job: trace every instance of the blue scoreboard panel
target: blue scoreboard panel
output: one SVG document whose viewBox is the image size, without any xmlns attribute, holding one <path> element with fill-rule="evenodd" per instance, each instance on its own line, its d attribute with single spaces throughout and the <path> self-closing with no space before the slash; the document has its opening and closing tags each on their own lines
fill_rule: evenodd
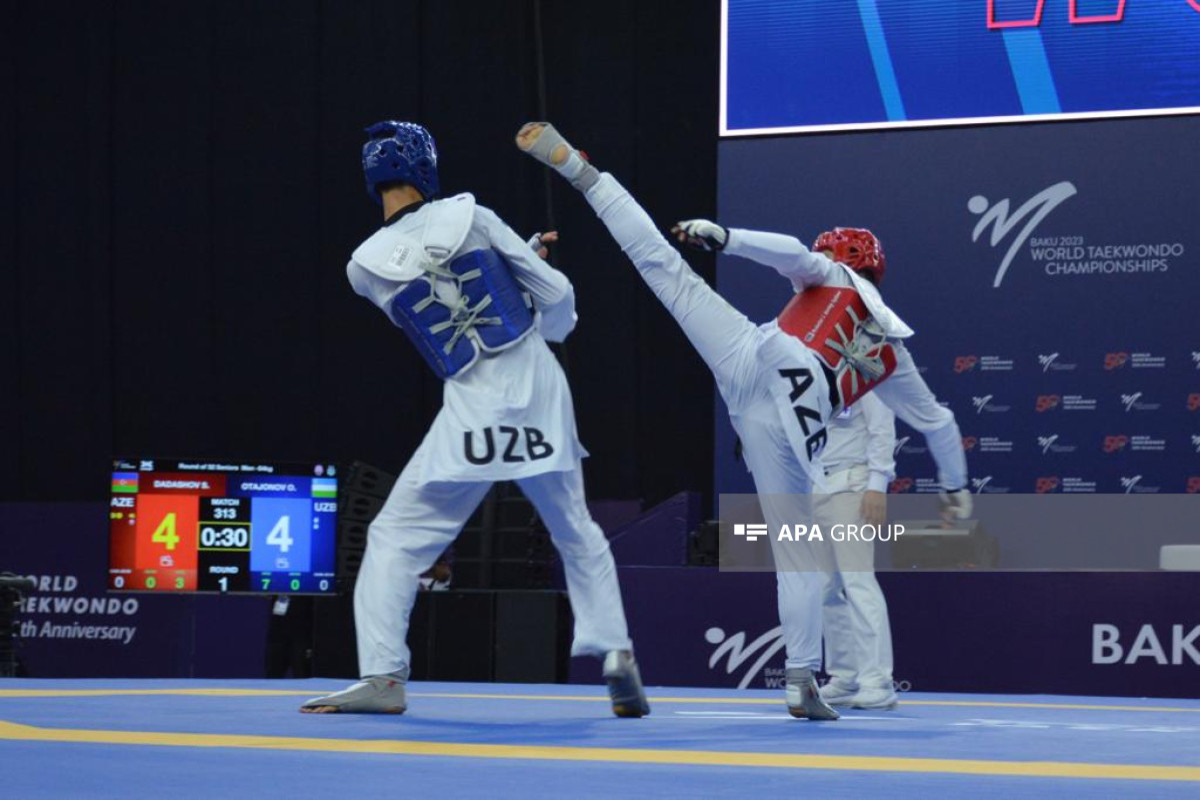
<svg viewBox="0 0 1200 800">
<path fill-rule="evenodd" d="M 338 472 L 333 465 L 221 462 L 150 459 L 120 459 L 114 460 L 110 504 L 110 547 L 109 588 L 116 590 L 188 592 L 334 593 L 335 589 Z"/>
<path fill-rule="evenodd" d="M 723 0 L 720 134 L 728 136 L 961 124 L 1200 113 L 1200 0 Z"/>
</svg>

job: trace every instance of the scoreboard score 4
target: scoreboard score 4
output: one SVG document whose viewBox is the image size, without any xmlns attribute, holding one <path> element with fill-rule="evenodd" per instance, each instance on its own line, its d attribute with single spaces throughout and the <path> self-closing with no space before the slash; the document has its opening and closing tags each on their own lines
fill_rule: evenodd
<svg viewBox="0 0 1200 800">
<path fill-rule="evenodd" d="M 117 459 L 114 463 L 110 509 L 109 589 L 128 591 L 301 593 L 333 593 L 335 580 L 337 513 L 337 470 L 333 465 L 254 464 L 148 459 Z"/>
</svg>

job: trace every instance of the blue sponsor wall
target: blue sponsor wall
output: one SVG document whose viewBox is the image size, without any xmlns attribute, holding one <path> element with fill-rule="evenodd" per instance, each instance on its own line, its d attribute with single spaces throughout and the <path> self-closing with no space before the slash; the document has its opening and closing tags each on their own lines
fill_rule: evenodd
<svg viewBox="0 0 1200 800">
<path fill-rule="evenodd" d="M 1162 118 L 855 133 L 726 140 L 720 144 L 719 220 L 725 225 L 785 232 L 809 243 L 821 231 L 837 225 L 869 227 L 880 236 L 889 259 L 884 298 L 918 333 L 909 345 L 928 383 L 959 419 L 975 492 L 1200 492 L 1200 326 L 1195 323 L 1195 298 L 1200 297 L 1200 224 L 1197 220 L 1199 117 Z M 717 267 L 720 292 L 757 322 L 771 319 L 791 295 L 789 286 L 770 269 L 725 256 Z M 933 491 L 934 467 L 920 435 L 901 425 L 895 491 Z M 717 492 L 752 491 L 749 477 L 733 457 L 733 432 L 718 398 L 715 475 Z"/>
<path fill-rule="evenodd" d="M 1200 117 L 1182 116 L 727 138 L 719 146 L 719 219 L 723 225 L 791 233 L 807 243 L 837 225 L 869 227 L 881 237 L 889 260 L 883 297 L 918 333 L 909 346 L 929 385 L 959 418 L 974 491 L 981 493 L 1194 493 L 1200 491 L 1200 326 L 1193 321 L 1200 290 L 1200 163 L 1195 156 Z M 880 574 L 892 614 L 898 682 L 915 689 L 1193 696 L 1199 668 L 1194 574 L 1138 573 Z M 752 73 L 779 52 L 741 57 L 737 26 L 748 21 L 775 30 L 772 48 L 805 32 L 798 19 L 822 4 L 730 0 L 728 128 L 900 121 L 893 112 L 902 104 L 908 119 L 1041 113 L 1009 48 L 981 31 L 971 47 L 921 47 L 948 30 L 919 29 L 940 5 L 943 18 L 982 13 L 986 3 L 859 2 L 839 5 L 847 29 L 821 35 L 862 40 L 822 59 L 817 51 L 802 54 L 813 69 Z M 1200 77 L 1200 47 L 1154 48 L 1147 15 L 1174 15 L 1171 31 L 1183 40 L 1200 34 L 1196 4 L 1129 0 L 1122 28 L 1069 22 L 1067 3 L 1048 0 L 1037 36 L 1045 49 L 1047 76 L 1061 111 L 1197 105 L 1191 93 Z M 707 683 L 738 684 L 774 641 L 774 583 L 747 575 L 712 575 L 721 601 L 677 614 L 671 623 L 691 644 L 677 646 Z M 718 289 L 757 323 L 773 319 L 792 293 L 771 269 L 724 256 L 718 264 Z M 895 492 L 935 491 L 935 469 L 920 434 L 899 424 Z M 734 435 L 723 403 L 717 397 L 714 474 L 717 493 L 752 492 L 752 480 L 734 456 Z M 949 53 L 965 61 L 922 86 L 915 63 Z M 879 14 L 895 83 L 889 84 L 868 20 L 872 7 Z M 636 610 L 634 630 L 664 625 L 670 608 Z M 783 663 L 776 652 L 745 685 L 769 684 Z M 1151 97 L 1154 83 L 1174 69 L 1181 95 Z M 633 608 L 644 574 L 623 570 Z M 844 71 L 809 91 L 801 85 L 832 67 Z M 645 672 L 667 666 L 638 645 Z M 995 4 L 1001 19 L 1014 19 L 1013 2 Z M 698 572 L 677 574 L 679 583 L 710 580 Z M 1100 14 L 1098 3 L 1079 3 L 1079 13 Z M 999 83 L 988 90 L 975 72 Z M 687 596 L 708 597 L 698 585 Z M 1140 52 L 1123 49 L 1140 38 Z"/>
<path fill-rule="evenodd" d="M 1200 696 L 1200 625 L 1194 603 L 1200 576 L 1187 573 L 925 573 L 880 573 L 879 580 L 889 602 L 895 654 L 895 681 L 899 690 L 1114 696 L 1190 697 Z M 620 579 L 643 677 L 649 685 L 684 685 L 738 688 L 781 688 L 785 657 L 776 610 L 775 579 L 771 574 L 721 573 L 711 568 L 621 567 Z M 572 661 L 572 682 L 598 682 L 600 669 L 593 658 Z"/>
</svg>

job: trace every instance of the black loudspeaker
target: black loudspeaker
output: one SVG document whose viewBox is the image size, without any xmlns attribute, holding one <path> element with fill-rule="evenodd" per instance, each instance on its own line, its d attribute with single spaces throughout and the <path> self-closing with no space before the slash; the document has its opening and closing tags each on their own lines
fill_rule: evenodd
<svg viewBox="0 0 1200 800">
<path fill-rule="evenodd" d="M 994 569 L 999 565 L 999 545 L 995 538 L 986 532 L 977 520 L 969 520 L 957 523 L 951 528 L 945 528 L 940 520 L 901 521 L 905 531 L 892 545 L 892 566 L 897 569 L 955 570 Z"/>
<path fill-rule="evenodd" d="M 23 595 L 32 592 L 36 587 L 33 580 L 5 572 L 0 574 L 0 677 L 16 677 L 19 673 L 19 665 L 16 653 L 17 634 L 18 630 L 17 617 L 21 606 Z"/>
<path fill-rule="evenodd" d="M 397 477 L 375 467 L 356 461 L 344 469 L 341 484 L 341 491 L 343 495 L 352 494 L 361 494 L 386 499 Z"/>
<path fill-rule="evenodd" d="M 344 494 L 339 509 L 339 520 L 358 521 L 368 523 L 374 519 L 384 504 L 384 498 L 361 494 Z"/>
<path fill-rule="evenodd" d="M 313 616 L 312 659 L 314 676 L 340 678 L 359 678 L 353 610 L 353 600 L 349 594 L 314 598 Z"/>
<path fill-rule="evenodd" d="M 487 682 L 491 680 L 494 672 L 495 628 L 495 594 L 490 592 L 460 592 L 447 591 L 422 593 L 417 603 L 427 605 L 428 629 L 423 653 L 417 647 L 417 640 L 410 636 L 410 644 L 413 648 L 414 664 L 422 654 L 427 665 L 426 673 L 431 680 Z"/>
<path fill-rule="evenodd" d="M 415 680 L 533 683 L 566 682 L 573 620 L 565 594 L 557 591 L 446 591 L 419 593 L 410 622 L 408 641 L 412 652 L 411 678 Z M 352 678 L 358 676 L 352 605 L 349 597 L 317 598 L 314 620 L 314 669 L 318 676 Z"/>
<path fill-rule="evenodd" d="M 494 681 L 507 683 L 558 683 L 567 680 L 569 652 L 573 620 L 565 594 L 558 592 L 501 592 L 496 594 L 495 618 L 496 622 L 494 665 Z"/>
<path fill-rule="evenodd" d="M 689 534 L 687 544 L 687 566 L 714 566 L 718 564 L 719 558 L 719 521 L 713 520 L 701 523 L 699 527 Z"/>
<path fill-rule="evenodd" d="M 381 509 L 397 477 L 362 462 L 357 461 L 342 470 L 343 477 L 339 487 L 337 565 L 340 592 L 349 592 L 355 583 L 366 546 L 368 526 Z"/>
</svg>

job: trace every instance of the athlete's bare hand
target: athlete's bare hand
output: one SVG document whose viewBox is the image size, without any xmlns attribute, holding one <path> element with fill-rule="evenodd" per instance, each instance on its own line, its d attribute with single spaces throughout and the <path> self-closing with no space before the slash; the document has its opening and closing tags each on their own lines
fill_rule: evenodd
<svg viewBox="0 0 1200 800">
<path fill-rule="evenodd" d="M 879 491 L 869 490 L 864 493 L 861 505 L 861 516 L 866 524 L 881 526 L 886 523 L 886 513 L 887 503 L 886 494 Z"/>
</svg>

